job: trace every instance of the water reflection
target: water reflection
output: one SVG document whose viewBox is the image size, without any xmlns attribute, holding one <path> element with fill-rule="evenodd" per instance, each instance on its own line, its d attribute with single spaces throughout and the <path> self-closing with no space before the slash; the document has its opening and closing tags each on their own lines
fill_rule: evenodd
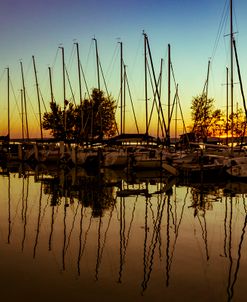
<svg viewBox="0 0 247 302">
<path fill-rule="evenodd" d="M 183 180 L 169 177 L 156 171 L 151 173 L 139 172 L 130 176 L 126 171 L 106 170 L 94 174 L 82 169 L 62 169 L 56 166 L 41 166 L 32 167 L 24 166 L 15 166 L 2 168 L 0 177 L 1 189 L 1 219 L 0 223 L 2 256 L 0 260 L 2 271 L 1 280 L 3 291 L 2 296 L 14 302 L 21 294 L 28 301 L 40 301 L 48 296 L 55 301 L 57 296 L 61 302 L 71 298 L 75 299 L 80 297 L 112 301 L 117 299 L 121 301 L 144 301 L 165 299 L 175 301 L 200 300 L 240 301 L 244 300 L 246 278 L 244 273 L 247 263 L 245 240 L 247 217 L 245 196 L 247 189 L 246 183 L 224 182 L 183 184 Z M 20 291 L 8 291 L 8 281 Z M 41 283 L 43 289 L 41 295 L 38 289 Z"/>
</svg>

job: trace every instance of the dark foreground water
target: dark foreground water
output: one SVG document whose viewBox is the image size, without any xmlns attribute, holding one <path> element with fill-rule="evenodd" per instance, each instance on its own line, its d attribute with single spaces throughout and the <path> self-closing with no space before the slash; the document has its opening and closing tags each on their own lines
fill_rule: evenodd
<svg viewBox="0 0 247 302">
<path fill-rule="evenodd" d="M 18 168 L 12 172 L 0 175 L 0 301 L 237 301 L 246 301 L 247 271 L 247 240 L 246 236 L 247 212 L 246 194 L 247 183 L 193 183 L 188 180 L 186 185 L 173 179 L 150 173 L 142 173 L 134 179 L 127 179 L 123 172 L 107 171 L 101 175 L 87 175 L 84 170 L 58 171 L 44 168 L 23 171 Z"/>
</svg>

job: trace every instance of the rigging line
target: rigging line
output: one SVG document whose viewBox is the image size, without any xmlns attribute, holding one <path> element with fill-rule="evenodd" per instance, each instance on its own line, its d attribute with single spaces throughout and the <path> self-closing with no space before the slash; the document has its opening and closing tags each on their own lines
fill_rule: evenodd
<svg viewBox="0 0 247 302">
<path fill-rule="evenodd" d="M 26 96 L 30 106 L 32 110 L 32 112 L 38 124 L 39 124 L 39 119 L 38 121 L 37 114 L 39 113 L 35 113 L 35 111 L 33 105 L 29 96 L 27 92 L 26 91 Z"/>
<path fill-rule="evenodd" d="M 0 77 L 0 83 L 5 75 L 6 70 L 5 68 L 2 72 L 1 76 Z"/>
<path fill-rule="evenodd" d="M 148 129 L 149 129 L 151 122 L 153 112 L 155 103 L 156 107 L 157 112 L 158 112 L 162 111 L 163 113 L 162 107 L 160 101 L 157 105 L 157 101 L 156 96 L 158 94 L 157 92 L 157 88 L 155 91 L 152 80 L 151 82 L 152 89 L 153 91 L 153 95 L 154 97 L 152 106 L 151 111 L 149 118 L 148 125 Z M 160 114 L 158 114 L 158 118 L 161 128 L 163 138 L 164 136 L 164 129 L 161 118 Z M 150 69 L 149 64 L 147 64 L 150 77 L 150 81 L 151 79 L 151 73 Z M 161 78 L 161 74 L 159 74 L 158 83 L 157 81 L 157 86 L 159 85 Z"/>
<path fill-rule="evenodd" d="M 72 87 L 68 72 L 66 65 L 65 68 L 66 74 L 70 89 L 72 95 L 72 99 L 75 106 L 76 105 L 75 98 Z"/>
<path fill-rule="evenodd" d="M 168 123 L 169 126 L 167 127 L 170 127 L 170 125 L 172 118 L 173 112 L 177 98 L 178 90 L 178 86 L 177 84 L 176 91 L 174 97 L 173 103 L 172 106 L 171 113 L 169 119 L 169 125 Z"/>
<path fill-rule="evenodd" d="M 152 72 L 155 85 L 155 89 L 158 97 L 159 107 L 161 107 L 161 101 L 159 93 L 159 91 L 155 75 L 154 67 L 152 59 L 150 46 L 149 43 L 148 37 L 146 35 L 146 40 L 148 51 L 150 61 L 151 65 Z M 167 133 L 167 128 L 164 117 L 163 111 L 161 110 L 162 123 L 163 123 L 164 128 L 166 136 L 167 136 L 168 132 Z"/>
<path fill-rule="evenodd" d="M 89 100 L 90 98 L 90 94 L 88 86 L 85 75 L 81 62 L 80 60 L 80 67 L 82 74 L 84 82 L 88 96 Z"/>
<path fill-rule="evenodd" d="M 39 91 L 43 105 L 46 113 L 47 113 L 47 108 L 45 104 L 44 99 L 40 88 Z"/>
<path fill-rule="evenodd" d="M 59 51 L 60 51 L 60 49 L 58 46 L 57 49 L 54 60 L 53 59 L 53 64 L 51 65 L 52 67 L 52 69 L 54 69 L 57 59 Z"/>
<path fill-rule="evenodd" d="M 119 92 L 118 92 L 118 97 L 117 96 L 116 109 L 118 106 L 119 105 L 120 108 L 120 105 L 119 105 L 119 100 L 120 100 L 120 94 L 121 94 L 121 91 L 119 90 Z M 117 110 L 117 109 L 116 110 Z"/>
<path fill-rule="evenodd" d="M 185 124 L 183 115 L 180 101 L 179 95 L 177 95 L 177 98 L 179 106 L 180 112 L 182 119 L 183 127 L 186 134 L 186 125 Z"/>
<path fill-rule="evenodd" d="M 26 71 L 24 75 L 25 78 L 27 78 L 31 69 L 32 65 L 32 59 L 30 59 L 28 67 L 26 70 Z"/>
<path fill-rule="evenodd" d="M 214 57 L 216 53 L 216 51 L 218 47 L 219 41 L 222 34 L 224 24 L 226 23 L 227 13 L 227 6 L 228 0 L 226 0 L 225 3 L 223 10 L 221 15 L 220 22 L 217 33 L 213 48 L 211 57 L 213 62 Z"/>
<path fill-rule="evenodd" d="M 245 112 L 245 120 L 247 117 L 247 108 L 245 100 L 244 92 L 243 87 L 241 75 L 239 63 L 238 56 L 237 52 L 235 39 L 233 37 L 233 44 L 235 57 L 237 65 L 238 75 L 239 76 L 240 88 L 243 101 L 243 104 Z"/>
<path fill-rule="evenodd" d="M 140 49 L 142 46 L 143 34 L 143 32 L 140 36 L 138 43 L 138 45 L 135 55 L 132 57 L 134 57 L 133 64 L 131 64 L 132 68 L 130 71 L 131 76 L 132 75 L 136 67 L 137 59 L 138 56 L 139 58 Z"/>
<path fill-rule="evenodd" d="M 171 68 L 172 76 L 174 81 L 174 85 L 176 88 L 177 84 L 175 77 L 175 74 L 172 63 L 171 61 Z"/>
<path fill-rule="evenodd" d="M 87 71 L 89 62 L 89 58 L 92 51 L 93 45 L 93 39 L 91 39 L 91 41 L 89 49 L 87 56 L 85 67 L 86 72 Z"/>
<path fill-rule="evenodd" d="M 105 78 L 102 67 L 100 60 L 99 61 L 99 65 L 103 80 L 106 91 L 108 97 L 108 99 L 110 95 L 109 94 L 107 87 Z"/>
<path fill-rule="evenodd" d="M 156 104 L 156 92 L 154 91 L 154 87 L 151 75 L 150 67 L 147 61 L 146 60 L 147 69 L 149 74 L 151 87 L 152 87 L 153 95 L 154 96 L 153 99 L 151 111 L 149 115 L 148 126 L 147 125 L 147 130 L 148 132 L 151 123 L 153 111 L 154 109 L 154 104 Z"/>
<path fill-rule="evenodd" d="M 71 71 L 75 57 L 76 51 L 76 47 L 74 43 L 73 44 L 70 55 L 69 60 L 67 66 L 69 66 L 69 70 Z"/>
<path fill-rule="evenodd" d="M 119 131 L 116 119 L 116 114 L 117 110 L 120 97 L 120 91 L 118 97 L 116 104 L 114 112 L 114 118 L 115 116 L 114 121 L 114 122 L 116 129 L 118 135 L 119 133 Z"/>
<path fill-rule="evenodd" d="M 11 88 L 14 98 L 17 109 L 19 113 L 20 115 L 21 113 L 21 111 L 17 101 L 17 98 L 14 91 L 13 84 L 10 78 L 10 84 Z"/>
<path fill-rule="evenodd" d="M 113 71 L 113 66 L 115 65 L 117 58 L 117 56 L 118 52 L 116 52 L 120 49 L 119 48 L 117 43 L 116 46 L 114 50 L 112 58 L 108 67 L 106 71 L 106 74 L 108 78 L 110 78 Z"/>
<path fill-rule="evenodd" d="M 139 130 L 137 122 L 136 114 L 135 113 L 133 101 L 131 93 L 128 79 L 127 74 L 126 72 L 126 82 L 127 86 L 130 99 L 132 108 L 132 110 L 134 117 L 136 128 L 139 135 Z"/>
<path fill-rule="evenodd" d="M 237 23 L 238 18 L 236 17 L 236 13 L 234 5 L 233 8 L 233 12 L 235 24 L 235 25 L 236 30 L 234 31 L 238 33 L 239 32 L 238 27 L 239 29 L 238 25 L 238 21 Z"/>
</svg>

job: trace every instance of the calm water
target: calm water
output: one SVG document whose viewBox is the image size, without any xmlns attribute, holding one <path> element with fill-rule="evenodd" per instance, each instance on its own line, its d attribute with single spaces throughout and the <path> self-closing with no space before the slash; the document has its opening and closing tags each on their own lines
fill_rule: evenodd
<svg viewBox="0 0 247 302">
<path fill-rule="evenodd" d="M 246 301 L 247 267 L 247 239 L 245 234 L 247 221 L 247 204 L 245 198 L 247 187 L 245 183 L 183 184 L 160 176 L 154 173 L 135 175 L 135 179 L 126 179 L 125 173 L 108 170 L 102 175 L 87 175 L 84 170 L 59 171 L 55 168 L 28 170 L 22 171 L 19 167 L 14 171 L 0 177 L 1 198 L 0 203 L 0 295 L 1 301 L 237 301 Z"/>
</svg>

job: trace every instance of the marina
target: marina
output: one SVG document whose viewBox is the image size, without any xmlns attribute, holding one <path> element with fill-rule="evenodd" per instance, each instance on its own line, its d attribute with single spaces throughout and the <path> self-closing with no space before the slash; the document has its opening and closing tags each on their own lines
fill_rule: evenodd
<svg viewBox="0 0 247 302">
<path fill-rule="evenodd" d="M 0 290 L 0 299 L 4 301 L 44 302 L 85 301 L 119 302 L 180 301 L 212 301 L 245 302 L 247 255 L 246 231 L 247 221 L 247 109 L 245 97 L 244 73 L 246 58 L 246 46 L 239 37 L 238 19 L 242 28 L 246 29 L 246 3 L 238 0 L 210 1 L 158 1 L 144 0 L 141 4 L 134 0 L 130 3 L 109 1 L 67 3 L 63 1 L 25 1 L 21 4 L 1 3 L 0 16 L 2 22 L 0 63 L 4 69 L 0 77 Z M 84 41 L 93 30 L 88 52 Z M 18 50 L 19 71 L 12 65 Z M 218 30 L 212 50 L 210 42 L 218 24 Z M 141 34 L 138 42 L 133 33 L 137 28 Z M 115 50 L 108 38 L 114 36 Z M 36 52 L 28 63 L 29 51 Z M 68 40 L 75 33 L 79 39 Z M 207 71 L 203 64 L 207 59 Z M 101 39 L 95 38 L 98 31 Z M 11 64 L 5 67 L 8 58 Z M 124 41 L 129 36 L 129 44 Z"/>
</svg>

